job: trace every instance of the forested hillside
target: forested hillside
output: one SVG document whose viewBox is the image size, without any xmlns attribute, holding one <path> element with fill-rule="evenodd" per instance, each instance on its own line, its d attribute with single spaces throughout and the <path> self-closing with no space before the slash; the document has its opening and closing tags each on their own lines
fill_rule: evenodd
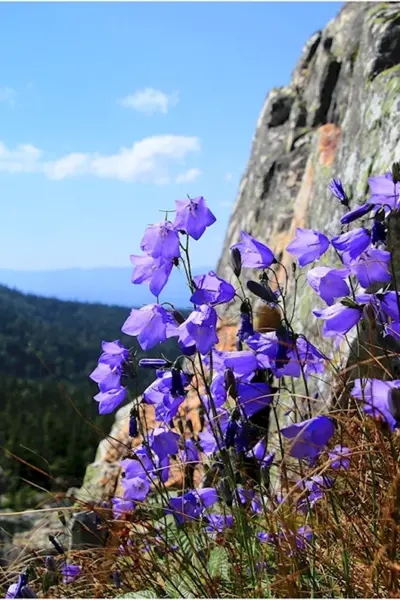
<svg viewBox="0 0 400 600">
<path fill-rule="evenodd" d="M 129 308 L 62 301 L 25 294 L 0 286 L 0 447 L 0 465 L 5 471 L 8 485 L 7 502 L 15 508 L 31 505 L 40 498 L 40 490 L 22 481 L 22 478 L 53 491 L 61 491 L 80 483 L 86 467 L 93 459 L 99 440 L 108 433 L 115 415 L 98 415 L 97 404 L 93 399 L 98 390 L 96 384 L 87 378 L 95 366 L 101 352 L 100 341 L 119 339 L 128 347 L 135 347 L 135 340 L 121 334 L 120 329 L 129 313 Z M 134 393 L 141 393 L 153 378 L 153 372 L 140 369 Z M 167 356 L 176 357 L 179 351 L 173 340 L 162 347 Z M 22 462 L 18 458 L 52 475 L 53 479 Z M 145 355 L 159 355 L 160 349 L 156 348 Z M 143 352 L 139 351 L 137 357 L 144 356 Z"/>
</svg>

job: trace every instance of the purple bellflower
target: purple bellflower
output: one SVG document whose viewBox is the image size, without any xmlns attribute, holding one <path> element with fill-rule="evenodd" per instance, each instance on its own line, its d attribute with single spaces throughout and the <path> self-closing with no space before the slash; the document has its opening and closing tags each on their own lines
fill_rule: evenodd
<svg viewBox="0 0 400 600">
<path fill-rule="evenodd" d="M 331 467 L 334 469 L 338 469 L 342 468 L 344 469 L 348 469 L 350 465 L 350 460 L 351 450 L 347 447 L 342 446 L 340 445 L 336 445 L 331 452 L 328 452 L 328 457 L 332 460 Z"/>
<path fill-rule="evenodd" d="M 350 273 L 350 269 L 330 269 L 324 266 L 318 266 L 308 271 L 306 276 L 309 284 L 326 303 L 329 307 L 334 304 L 334 300 L 350 294 L 350 291 L 348 285 L 344 280 Z"/>
<path fill-rule="evenodd" d="M 398 207 L 400 196 L 400 182 L 394 183 L 392 173 L 388 172 L 383 176 L 372 177 L 368 179 L 371 195 L 368 202 L 377 205 L 387 205 L 393 209 Z"/>
<path fill-rule="evenodd" d="M 322 329 L 322 332 L 325 337 L 334 337 L 337 335 L 344 335 L 349 331 L 360 321 L 363 316 L 363 310 L 362 306 L 354 307 L 349 307 L 340 303 L 320 310 L 314 310 L 313 313 L 316 317 L 326 319 Z"/>
<path fill-rule="evenodd" d="M 143 350 L 147 350 L 164 341 L 168 338 L 178 335 L 178 327 L 171 314 L 166 311 L 163 307 L 157 304 L 150 304 L 139 309 L 133 309 L 120 330 L 127 335 L 137 336 L 140 345 Z"/>
<path fill-rule="evenodd" d="M 342 253 L 342 259 L 345 265 L 347 265 L 359 257 L 370 244 L 371 242 L 371 237 L 369 231 L 361 227 L 352 230 L 339 236 L 337 236 L 332 239 L 332 244 L 335 249 Z"/>
<path fill-rule="evenodd" d="M 193 304 L 198 305 L 208 304 L 211 306 L 218 304 L 231 302 L 235 295 L 235 290 L 233 286 L 224 280 L 218 277 L 214 271 L 210 271 L 207 275 L 198 275 L 193 278 L 196 288 L 190 299 Z"/>
<path fill-rule="evenodd" d="M 167 261 L 180 257 L 179 236 L 172 223 L 168 221 L 165 221 L 160 223 L 147 227 L 140 246 L 142 251 L 154 258 L 161 258 Z"/>
<path fill-rule="evenodd" d="M 149 437 L 149 444 L 152 449 L 159 458 L 161 460 L 162 460 L 171 455 L 176 455 L 178 452 L 178 443 L 179 435 L 163 427 L 158 427 L 153 430 Z"/>
<path fill-rule="evenodd" d="M 302 267 L 320 258 L 327 250 L 329 246 L 329 241 L 327 237 L 321 233 L 315 230 L 299 228 L 296 229 L 295 239 L 287 246 L 286 250 L 297 257 L 300 265 Z"/>
<path fill-rule="evenodd" d="M 266 246 L 256 240 L 244 231 L 240 231 L 241 242 L 235 244 L 230 247 L 231 252 L 235 247 L 240 251 L 242 267 L 255 269 L 260 268 L 262 269 L 270 267 L 275 261 L 272 251 Z"/>
<path fill-rule="evenodd" d="M 332 420 L 325 416 L 319 416 L 299 423 L 298 422 L 280 430 L 282 434 L 287 438 L 293 440 L 290 450 L 290 456 L 297 458 L 312 458 L 317 456 L 323 449 L 334 433 L 334 425 Z"/>
<path fill-rule="evenodd" d="M 181 324 L 178 329 L 179 337 L 179 342 L 186 347 L 190 347 L 194 344 L 199 352 L 203 355 L 207 354 L 218 341 L 218 337 L 216 333 L 217 319 L 217 314 L 212 307 L 205 305 L 201 305 L 191 313 L 184 323 Z"/>
<path fill-rule="evenodd" d="M 216 220 L 216 219 L 212 212 L 209 210 L 203 197 L 198 197 L 198 198 L 176 201 L 176 216 L 174 224 L 175 229 L 177 230 L 186 232 L 189 236 L 196 240 L 200 239 L 207 227 L 211 226 Z"/>
<path fill-rule="evenodd" d="M 240 383 L 237 385 L 238 397 L 238 402 L 244 413 L 247 419 L 261 410 L 270 405 L 273 399 L 274 392 L 272 391 L 270 386 L 264 383 Z"/>
<path fill-rule="evenodd" d="M 117 366 L 121 366 L 127 360 L 129 356 L 129 351 L 121 345 L 118 339 L 111 342 L 102 341 L 102 348 L 103 352 L 100 357 L 98 362 L 107 364 L 112 368 Z"/>
<path fill-rule="evenodd" d="M 215 533 L 217 532 L 222 533 L 226 529 L 232 527 L 233 523 L 233 518 L 231 515 L 227 515 L 211 513 L 207 515 L 208 522 L 208 526 L 206 527 L 206 531 L 210 533 Z"/>
<path fill-rule="evenodd" d="M 141 256 L 131 255 L 130 260 L 135 267 L 130 281 L 134 284 L 149 283 L 150 292 L 157 298 L 165 286 L 171 273 L 174 263 L 172 259 L 165 260 L 165 259 L 161 257 L 155 258 L 149 255 L 145 255 Z"/>
<path fill-rule="evenodd" d="M 363 411 L 374 418 L 380 418 L 386 421 L 393 432 L 396 427 L 397 422 L 390 410 L 389 405 L 389 393 L 391 389 L 396 388 L 400 386 L 400 380 L 386 381 L 375 379 L 370 379 L 364 380 L 356 379 L 351 394 L 358 399 L 364 401 Z"/>
<path fill-rule="evenodd" d="M 390 265 L 390 252 L 375 248 L 369 248 L 361 254 L 356 261 L 352 262 L 350 265 L 352 273 L 356 275 L 362 288 L 366 288 L 375 282 L 387 282 L 391 280 Z"/>
<path fill-rule="evenodd" d="M 133 511 L 135 506 L 131 500 L 125 500 L 121 498 L 115 497 L 112 498 L 113 508 L 113 515 L 115 519 L 119 519 L 124 515 Z"/>
<path fill-rule="evenodd" d="M 77 565 L 67 564 L 65 563 L 61 568 L 60 570 L 64 577 L 63 578 L 63 583 L 66 584 L 72 583 L 79 576 L 81 572 L 81 568 Z"/>
<path fill-rule="evenodd" d="M 112 412 L 126 399 L 127 395 L 127 389 L 121 386 L 114 389 L 110 389 L 106 391 L 100 391 L 93 399 L 99 403 L 99 414 L 108 414 Z"/>
</svg>

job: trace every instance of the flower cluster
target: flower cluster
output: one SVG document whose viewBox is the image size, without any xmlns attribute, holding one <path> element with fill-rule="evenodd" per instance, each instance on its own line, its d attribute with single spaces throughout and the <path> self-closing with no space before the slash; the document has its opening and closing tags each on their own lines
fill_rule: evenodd
<svg viewBox="0 0 400 600">
<path fill-rule="evenodd" d="M 309 386 L 323 376 L 334 360 L 309 340 L 303 331 L 294 329 L 283 289 L 277 274 L 280 267 L 272 250 L 243 230 L 238 241 L 231 246 L 232 279 L 228 282 L 213 271 L 192 278 L 187 241 L 199 239 L 216 220 L 203 197 L 177 201 L 174 221 L 167 220 L 147 227 L 141 242 L 142 256 L 133 256 L 132 284 L 148 284 L 156 302 L 132 309 L 120 331 L 135 338 L 144 352 L 174 337 L 182 353 L 174 362 L 165 357 L 141 359 L 138 369 L 154 369 L 155 379 L 135 402 L 129 417 L 129 434 L 139 442 L 122 461 L 121 494 L 112 499 L 113 518 L 124 521 L 130 514 L 147 506 L 157 497 L 157 521 L 155 528 L 157 544 L 165 539 L 163 525 L 168 516 L 179 529 L 196 526 L 214 541 L 234 530 L 245 512 L 258 526 L 257 542 L 274 547 L 282 544 L 288 557 L 305 550 L 315 535 L 308 517 L 335 488 L 337 481 L 350 467 L 354 450 L 342 444 L 331 444 L 336 432 L 334 414 L 313 412 L 310 401 L 294 402 L 296 380 L 300 380 L 308 397 Z M 313 309 L 313 316 L 323 320 L 322 335 L 338 345 L 352 329 L 369 319 L 380 325 L 383 335 L 394 340 L 400 339 L 400 295 L 391 288 L 391 256 L 388 247 L 388 223 L 391 213 L 399 208 L 400 183 L 395 169 L 387 175 L 369 178 L 371 196 L 365 204 L 350 208 L 350 199 L 341 181 L 335 178 L 328 188 L 346 211 L 341 220 L 342 231 L 336 237 L 313 229 L 296 228 L 294 240 L 285 248 L 307 271 L 294 276 L 305 275 L 306 284 L 325 306 Z M 102 343 L 103 352 L 90 378 L 100 386 L 96 399 L 101 414 L 112 412 L 128 398 L 133 355 L 116 340 Z M 354 381 L 351 395 L 369 417 L 385 421 L 392 431 L 400 425 L 400 380 L 358 379 Z M 187 276 L 193 310 L 185 318 L 172 306 L 158 301 L 173 268 L 183 268 Z M 237 350 L 225 351 L 218 350 L 220 307 L 237 301 L 238 305 Z M 270 475 L 288 457 L 301 465 L 301 476 L 295 483 L 295 500 L 288 499 L 282 484 Z M 264 519 L 266 507 L 284 506 L 288 501 L 295 512 L 296 526 L 267 530 Z M 270 330 L 256 331 L 254 299 L 279 314 L 279 324 Z M 183 404 L 189 395 L 197 398 L 200 408 L 198 426 L 183 421 Z M 140 402 L 154 407 L 155 426 L 143 426 L 138 410 Z M 167 483 L 177 468 L 183 475 L 182 490 L 171 494 Z M 66 584 L 79 576 L 79 567 L 64 562 L 61 570 Z M 10 587 L 10 597 L 23 597 L 27 578 Z M 206 466 L 200 486 L 194 484 L 193 473 L 201 464 Z M 118 568 L 113 576 L 116 587 L 121 586 Z M 327 266 L 328 253 L 336 257 L 335 264 Z M 328 464 L 329 472 L 317 470 L 321 464 Z M 293 402 L 289 409 L 283 405 L 288 398 Z M 150 552 L 153 545 L 147 544 L 142 550 Z M 176 548 L 168 542 L 168 553 Z M 132 543 L 129 539 L 121 552 Z"/>
</svg>

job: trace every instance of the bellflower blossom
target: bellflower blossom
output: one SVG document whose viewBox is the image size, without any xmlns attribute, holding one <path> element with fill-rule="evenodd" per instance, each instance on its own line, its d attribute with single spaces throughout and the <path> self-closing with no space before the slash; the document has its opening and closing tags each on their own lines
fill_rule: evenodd
<svg viewBox="0 0 400 600">
<path fill-rule="evenodd" d="M 153 430 L 148 439 L 150 446 L 157 456 L 162 460 L 171 455 L 176 455 L 178 452 L 178 443 L 179 435 L 163 427 L 158 427 Z"/>
<path fill-rule="evenodd" d="M 274 393 L 270 386 L 264 383 L 240 383 L 237 385 L 238 397 L 238 402 L 245 415 L 248 419 L 261 410 L 270 405 L 273 399 Z"/>
<path fill-rule="evenodd" d="M 81 568 L 77 565 L 67 564 L 65 563 L 61 568 L 60 570 L 64 577 L 63 578 L 63 583 L 66 584 L 72 583 L 79 576 L 81 572 Z"/>
<path fill-rule="evenodd" d="M 208 522 L 208 526 L 206 527 L 206 531 L 210 533 L 215 533 L 217 532 L 222 533 L 226 529 L 232 527 L 233 523 L 233 518 L 231 515 L 227 515 L 211 513 L 207 515 Z"/>
<path fill-rule="evenodd" d="M 140 248 L 147 254 L 154 258 L 161 258 L 167 261 L 180 257 L 179 238 L 178 233 L 171 222 L 167 221 L 149 226 L 146 230 L 141 242 Z"/>
<path fill-rule="evenodd" d="M 176 216 L 174 224 L 175 229 L 177 230 L 186 232 L 189 236 L 196 240 L 200 239 L 207 227 L 211 226 L 216 220 L 216 219 L 212 212 L 209 210 L 203 197 L 198 197 L 198 198 L 176 201 Z"/>
<path fill-rule="evenodd" d="M 204 488 L 197 490 L 191 490 L 182 496 L 175 498 L 171 498 L 169 501 L 168 508 L 164 509 L 165 514 L 173 514 L 176 520 L 177 524 L 181 524 L 185 521 L 199 520 L 204 513 L 206 509 L 214 504 L 218 499 L 218 495 L 215 488 Z"/>
<path fill-rule="evenodd" d="M 369 231 L 361 227 L 352 230 L 339 236 L 334 237 L 332 240 L 332 244 L 335 249 L 342 253 L 342 259 L 345 265 L 347 265 L 359 257 L 370 244 L 371 242 L 371 237 Z"/>
<path fill-rule="evenodd" d="M 124 514 L 132 512 L 135 506 L 131 500 L 125 500 L 121 498 L 114 497 L 112 498 L 113 508 L 113 515 L 115 519 L 121 518 Z"/>
<path fill-rule="evenodd" d="M 218 341 L 216 332 L 217 320 L 217 314 L 212 307 L 205 305 L 201 305 L 191 313 L 184 323 L 179 326 L 178 331 L 180 344 L 189 347 L 194 344 L 199 352 L 203 355 L 207 354 Z"/>
<path fill-rule="evenodd" d="M 230 302 L 235 297 L 235 290 L 233 286 L 221 278 L 217 276 L 214 271 L 210 271 L 207 275 L 198 275 L 193 278 L 196 288 L 190 299 L 190 302 L 196 305 L 208 304 L 213 306 L 217 304 Z"/>
<path fill-rule="evenodd" d="M 133 309 L 120 330 L 127 335 L 137 336 L 140 345 L 143 350 L 147 350 L 170 337 L 178 336 L 178 327 L 171 314 L 166 311 L 163 307 L 157 304 L 150 304 L 139 309 Z"/>
<path fill-rule="evenodd" d="M 141 256 L 131 255 L 130 260 L 135 267 L 130 281 L 134 284 L 149 283 L 150 292 L 157 298 L 165 286 L 171 273 L 174 263 L 172 259 L 165 259 L 161 257 L 155 258 L 149 255 L 145 255 Z"/>
<path fill-rule="evenodd" d="M 302 267 L 320 258 L 327 250 L 329 246 L 329 241 L 327 237 L 321 233 L 315 230 L 300 228 L 296 228 L 295 239 L 287 246 L 286 250 L 297 257 L 300 265 Z"/>
<path fill-rule="evenodd" d="M 360 284 L 363 288 L 366 288 L 375 282 L 387 282 L 391 280 L 390 266 L 390 252 L 375 248 L 369 248 L 360 255 L 356 261 L 350 263 L 352 273 L 357 276 Z"/>
<path fill-rule="evenodd" d="M 363 409 L 365 413 L 375 418 L 380 418 L 386 421 L 392 431 L 396 428 L 397 423 L 389 408 L 389 392 L 392 388 L 396 388 L 400 386 L 400 380 L 386 381 L 375 379 L 367 379 L 365 380 L 355 379 L 353 388 L 351 392 L 352 396 L 364 402 Z"/>
<path fill-rule="evenodd" d="M 121 386 L 115 389 L 111 389 L 104 391 L 100 391 L 93 399 L 99 403 L 99 414 L 108 414 L 112 412 L 126 399 L 127 395 L 127 389 Z"/>
<path fill-rule="evenodd" d="M 117 366 L 121 366 L 127 360 L 129 356 L 129 351 L 121 345 L 120 341 L 118 339 L 111 342 L 102 341 L 102 348 L 103 352 L 100 357 L 98 362 L 107 364 L 112 368 Z"/>
<path fill-rule="evenodd" d="M 293 440 L 290 450 L 290 456 L 297 458 L 312 458 L 317 456 L 323 449 L 334 433 L 334 425 L 332 420 L 325 416 L 319 416 L 289 426 L 280 430 L 281 434 L 287 438 Z"/>
<path fill-rule="evenodd" d="M 393 209 L 398 208 L 400 196 L 400 182 L 394 183 L 392 172 L 388 172 L 383 176 L 376 176 L 368 179 L 371 195 L 368 201 L 369 203 L 387 205 Z"/>
<path fill-rule="evenodd" d="M 354 327 L 363 317 L 363 306 L 351 307 L 339 303 L 321 310 L 314 310 L 313 313 L 316 317 L 326 319 L 322 329 L 322 332 L 325 337 L 334 337 L 337 335 L 344 335 Z"/>
<path fill-rule="evenodd" d="M 244 231 L 240 231 L 241 242 L 235 244 L 230 247 L 231 251 L 235 248 L 239 250 L 241 255 L 242 267 L 255 269 L 260 268 L 262 269 L 270 267 L 275 261 L 272 251 L 266 246 L 255 239 Z"/>
<path fill-rule="evenodd" d="M 331 452 L 327 452 L 330 459 L 333 459 L 331 466 L 332 469 L 338 469 L 342 468 L 344 469 L 348 469 L 350 465 L 350 460 L 351 450 L 347 447 L 345 447 L 340 445 L 336 445 Z"/>
<path fill-rule="evenodd" d="M 329 307 L 333 304 L 335 299 L 351 294 L 347 283 L 343 280 L 350 274 L 350 269 L 330 269 L 324 266 L 318 266 L 308 271 L 306 277 L 309 284 L 326 303 Z"/>
</svg>

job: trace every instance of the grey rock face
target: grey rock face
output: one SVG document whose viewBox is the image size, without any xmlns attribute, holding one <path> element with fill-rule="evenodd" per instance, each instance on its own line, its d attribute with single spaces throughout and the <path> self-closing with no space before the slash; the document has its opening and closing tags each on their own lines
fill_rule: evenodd
<svg viewBox="0 0 400 600">
<path fill-rule="evenodd" d="M 239 241 L 240 230 L 244 230 L 269 246 L 275 253 L 276 258 L 290 270 L 292 259 L 286 252 L 286 246 L 293 238 L 296 227 L 310 227 L 331 235 L 339 233 L 343 208 L 327 189 L 331 177 L 340 177 L 351 189 L 355 203 L 365 201 L 368 176 L 385 173 L 400 156 L 400 62 L 399 50 L 400 3 L 347 3 L 323 31 L 315 34 L 306 45 L 288 86 L 272 90 L 267 97 L 258 120 L 249 162 L 243 175 L 226 235 L 224 247 L 218 266 L 218 274 L 229 281 L 233 280 L 228 247 Z M 310 313 L 311 304 L 317 308 L 318 298 L 305 284 L 297 292 L 296 321 L 312 339 L 319 332 L 317 320 Z M 234 317 L 233 308 L 229 306 L 224 316 Z M 325 259 L 331 263 L 335 260 L 331 252 Z M 282 280 L 283 273 L 277 269 L 277 277 Z M 257 276 L 246 271 L 246 277 Z"/>
</svg>

